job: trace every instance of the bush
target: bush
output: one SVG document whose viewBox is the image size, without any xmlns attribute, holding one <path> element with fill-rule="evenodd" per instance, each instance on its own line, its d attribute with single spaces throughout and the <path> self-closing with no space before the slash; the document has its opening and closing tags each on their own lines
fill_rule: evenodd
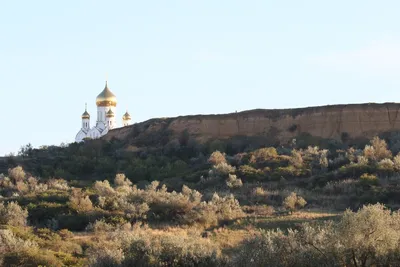
<svg viewBox="0 0 400 267">
<path fill-rule="evenodd" d="M 262 203 L 266 203 L 268 200 L 268 191 L 265 190 L 261 187 L 255 187 L 251 192 L 250 199 L 251 197 L 252 202 L 256 203 L 257 204 Z"/>
<path fill-rule="evenodd" d="M 49 179 L 47 182 L 48 189 L 60 190 L 61 191 L 66 191 L 70 189 L 67 182 L 65 180 L 61 179 L 57 179 L 51 178 L 53 179 Z"/>
<path fill-rule="evenodd" d="M 214 165 L 212 169 L 209 172 L 209 177 L 219 177 L 224 178 L 231 174 L 235 172 L 236 168 L 224 162 L 225 163 L 220 163 L 216 165 Z"/>
<path fill-rule="evenodd" d="M 115 195 L 115 190 L 112 188 L 107 180 L 102 181 L 104 182 L 98 181 L 96 181 L 94 185 L 94 188 L 99 195 L 102 196 L 111 196 Z"/>
<path fill-rule="evenodd" d="M 71 193 L 68 204 L 69 207 L 79 213 L 87 212 L 93 210 L 93 206 L 91 201 L 88 196 L 84 194 L 80 188 L 74 188 Z"/>
<path fill-rule="evenodd" d="M 360 182 L 364 185 L 377 185 L 379 182 L 377 176 L 373 174 L 372 174 L 365 173 L 360 176 Z"/>
<path fill-rule="evenodd" d="M 241 267 L 252 266 L 398 266 L 400 262 L 399 254 L 400 230 L 400 213 L 388 210 L 381 204 L 362 206 L 358 212 L 347 210 L 340 221 L 336 223 L 329 221 L 322 224 L 311 224 L 305 223 L 300 226 L 298 230 L 288 229 L 287 234 L 280 230 L 262 232 L 244 242 L 238 249 L 232 265 Z"/>
<path fill-rule="evenodd" d="M 303 160 L 302 156 L 300 152 L 296 150 L 292 150 L 290 160 L 290 164 L 297 168 L 302 168 L 303 166 Z"/>
<path fill-rule="evenodd" d="M 257 169 L 249 165 L 241 165 L 239 168 L 238 172 L 240 176 L 240 177 L 244 178 L 244 181 L 248 181 L 261 180 L 265 178 L 265 173 L 263 170 Z"/>
<path fill-rule="evenodd" d="M 191 211 L 184 215 L 184 219 L 186 223 L 191 224 L 197 223 L 202 225 L 206 227 L 214 226 L 231 221 L 244 216 L 244 213 L 239 203 L 232 194 L 224 197 L 221 197 L 215 192 L 211 200 L 207 202 L 202 202 L 198 205 L 194 207 Z"/>
<path fill-rule="evenodd" d="M 26 174 L 21 166 L 18 166 L 8 170 L 8 176 L 13 179 L 15 183 L 19 182 L 24 180 L 26 176 Z"/>
<path fill-rule="evenodd" d="M 297 195 L 295 192 L 292 192 L 289 196 L 285 198 L 283 202 L 283 206 L 287 209 L 291 211 L 304 207 L 307 203 L 302 197 L 298 196 Z"/>
<path fill-rule="evenodd" d="M 124 175 L 126 174 L 117 174 L 114 180 L 114 184 L 117 186 L 131 186 L 132 184 L 132 182 Z"/>
<path fill-rule="evenodd" d="M 22 208 L 15 202 L 11 202 L 6 205 L 2 204 L 4 203 L 0 203 L 0 224 L 6 224 L 14 226 L 25 226 L 27 223 L 28 212 L 27 210 Z"/>
<path fill-rule="evenodd" d="M 239 188 L 243 186 L 242 180 L 235 175 L 229 174 L 229 176 L 227 180 L 226 181 L 227 186 L 232 189 Z"/>
<path fill-rule="evenodd" d="M 379 161 L 386 158 L 391 158 L 392 156 L 392 154 L 390 150 L 388 150 L 387 144 L 385 140 L 381 139 L 378 137 L 374 137 L 370 142 L 372 146 L 374 149 L 374 155 L 376 160 Z"/>
<path fill-rule="evenodd" d="M 58 231 L 58 235 L 64 240 L 68 240 L 72 238 L 73 238 L 74 234 L 70 231 L 67 229 L 62 229 Z"/>
<path fill-rule="evenodd" d="M 205 267 L 218 266 L 226 266 L 226 261 L 223 257 L 219 248 L 208 240 L 196 235 L 184 235 L 171 233 L 155 234 L 149 230 L 136 229 L 135 231 L 129 233 L 117 234 L 113 241 L 106 244 L 100 244 L 89 250 L 90 266 L 163 266 L 201 266 Z"/>
<path fill-rule="evenodd" d="M 226 159 L 224 155 L 224 153 L 223 155 L 220 151 L 216 151 L 212 153 L 207 161 L 213 165 L 216 165 L 222 163 L 226 163 Z"/>
<path fill-rule="evenodd" d="M 4 256 L 8 253 L 18 252 L 18 251 L 30 249 L 35 249 L 38 247 L 36 242 L 31 241 L 27 240 L 27 241 L 24 240 L 15 236 L 10 230 L 4 230 L 0 229 L 0 266 L 3 266 L 2 261 L 3 263 Z"/>
<path fill-rule="evenodd" d="M 54 255 L 44 250 L 40 251 L 32 249 L 23 250 L 16 252 L 12 252 L 5 254 L 3 262 L 4 266 L 52 266 L 56 267 L 60 266 L 64 266 L 62 262 Z"/>
</svg>

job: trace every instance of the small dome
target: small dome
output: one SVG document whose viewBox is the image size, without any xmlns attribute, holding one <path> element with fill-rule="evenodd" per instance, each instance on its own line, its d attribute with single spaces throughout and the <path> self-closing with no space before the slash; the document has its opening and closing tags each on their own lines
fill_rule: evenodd
<svg viewBox="0 0 400 267">
<path fill-rule="evenodd" d="M 114 106 L 114 108 L 117 104 L 117 101 L 116 96 L 112 93 L 108 87 L 107 80 L 105 86 L 105 87 L 101 93 L 97 96 L 96 101 L 96 105 L 99 106 Z"/>
<path fill-rule="evenodd" d="M 90 115 L 85 109 L 85 111 L 82 115 L 82 119 L 90 119 Z"/>
<path fill-rule="evenodd" d="M 131 118 L 130 114 L 126 111 L 126 112 L 123 116 L 123 120 L 130 120 Z"/>
<path fill-rule="evenodd" d="M 114 117 L 114 113 L 110 108 L 109 110 L 106 114 L 106 117 Z"/>
<path fill-rule="evenodd" d="M 82 115 L 82 117 L 81 115 L 82 119 L 90 119 L 90 115 L 87 111 L 87 106 L 85 103 L 85 111 Z"/>
</svg>

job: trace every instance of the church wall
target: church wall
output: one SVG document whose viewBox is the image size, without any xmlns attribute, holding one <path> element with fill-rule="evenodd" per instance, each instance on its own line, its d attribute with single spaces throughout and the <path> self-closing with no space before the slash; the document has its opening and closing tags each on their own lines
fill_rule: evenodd
<svg viewBox="0 0 400 267">
<path fill-rule="evenodd" d="M 114 113 L 115 115 L 116 111 L 116 107 L 110 106 L 111 107 L 107 107 L 99 106 L 101 107 L 97 107 L 97 121 L 101 121 L 105 122 L 106 120 L 106 111 L 107 113 L 110 108 Z"/>
<path fill-rule="evenodd" d="M 88 129 L 90 129 L 90 120 L 88 119 L 82 119 L 81 128 Z"/>
</svg>

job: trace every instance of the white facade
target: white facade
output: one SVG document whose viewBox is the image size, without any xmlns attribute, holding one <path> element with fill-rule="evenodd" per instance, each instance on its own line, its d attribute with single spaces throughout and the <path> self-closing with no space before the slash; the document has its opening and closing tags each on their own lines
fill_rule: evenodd
<svg viewBox="0 0 400 267">
<path fill-rule="evenodd" d="M 104 90 L 98 95 L 96 99 L 97 111 L 97 117 L 95 126 L 90 127 L 90 116 L 86 109 L 82 116 L 81 130 L 77 134 L 75 138 L 75 142 L 81 142 L 86 139 L 96 139 L 108 133 L 109 130 L 117 127 L 116 119 L 115 118 L 117 101 L 115 95 L 110 91 L 106 82 Z M 130 121 L 130 116 L 127 112 L 123 117 L 123 126 L 128 126 Z M 129 120 L 127 120 L 126 115 L 127 113 L 129 116 Z"/>
</svg>

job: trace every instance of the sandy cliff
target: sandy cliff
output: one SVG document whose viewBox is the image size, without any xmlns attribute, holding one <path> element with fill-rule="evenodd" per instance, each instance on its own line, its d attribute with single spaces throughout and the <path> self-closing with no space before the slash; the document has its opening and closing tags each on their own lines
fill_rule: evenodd
<svg viewBox="0 0 400 267">
<path fill-rule="evenodd" d="M 316 137 L 339 139 L 345 132 L 352 138 L 364 137 L 370 138 L 379 133 L 391 131 L 400 130 L 400 120 L 399 115 L 400 103 L 388 103 L 378 104 L 372 103 L 370 104 L 360 104 L 338 105 L 290 109 L 277 109 L 271 110 L 259 109 L 227 114 L 213 115 L 198 115 L 161 119 L 155 119 L 125 127 L 112 130 L 103 138 L 108 140 L 112 138 L 123 139 L 129 138 L 134 130 L 138 134 L 149 134 L 162 128 L 170 131 L 176 135 L 187 129 L 189 133 L 201 140 L 216 139 L 222 139 L 237 136 L 270 136 L 284 143 L 301 133 L 308 133 Z"/>
</svg>

